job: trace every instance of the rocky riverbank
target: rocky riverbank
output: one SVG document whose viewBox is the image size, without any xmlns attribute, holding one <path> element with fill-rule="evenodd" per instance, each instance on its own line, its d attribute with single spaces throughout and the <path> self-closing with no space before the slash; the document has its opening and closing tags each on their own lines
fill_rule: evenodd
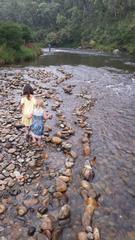
<svg viewBox="0 0 135 240">
<path fill-rule="evenodd" d="M 64 70 L 64 68 L 58 68 L 54 71 L 42 68 L 29 68 L 18 70 L 5 70 L 1 71 L 0 108 L 1 119 L 0 120 L 0 142 L 0 218 L 1 222 L 0 227 L 0 239 L 7 240 L 27 239 L 32 240 L 51 239 L 56 240 L 65 239 L 72 239 L 85 240 L 89 239 L 100 240 L 100 236 L 99 229 L 93 224 L 92 219 L 94 212 L 100 205 L 98 201 L 100 195 L 96 193 L 92 183 L 94 176 L 94 169 L 96 165 L 96 157 L 92 156 L 91 139 L 93 133 L 91 128 L 88 123 L 88 118 L 87 114 L 94 105 L 96 100 L 91 97 L 88 92 L 78 91 L 75 84 L 69 84 L 68 81 L 72 81 L 72 74 Z M 23 87 L 28 81 L 32 85 L 36 96 L 42 96 L 46 105 L 46 109 L 53 114 L 53 120 L 48 120 L 45 126 L 45 135 L 43 141 L 43 147 L 35 146 L 25 140 L 25 131 L 20 125 L 21 116 L 19 110 L 19 103 L 21 94 Z"/>
</svg>

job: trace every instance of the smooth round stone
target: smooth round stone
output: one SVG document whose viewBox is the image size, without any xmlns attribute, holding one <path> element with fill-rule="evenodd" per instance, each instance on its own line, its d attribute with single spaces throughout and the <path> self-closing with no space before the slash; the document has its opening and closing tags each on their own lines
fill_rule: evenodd
<svg viewBox="0 0 135 240">
<path fill-rule="evenodd" d="M 0 204 L 0 214 L 3 214 L 5 212 L 6 208 L 3 204 Z"/>
<path fill-rule="evenodd" d="M 38 212 L 42 215 L 46 214 L 48 212 L 48 208 L 41 206 L 43 207 L 39 207 L 38 210 Z"/>
<path fill-rule="evenodd" d="M 89 240 L 93 240 L 93 235 L 90 231 L 87 235 L 87 237 Z"/>
<path fill-rule="evenodd" d="M 36 228 L 34 226 L 30 226 L 28 229 L 28 236 L 33 236 L 36 231 Z"/>
<path fill-rule="evenodd" d="M 27 212 L 27 208 L 24 206 L 21 206 L 17 207 L 17 214 L 20 216 L 24 216 Z"/>
</svg>

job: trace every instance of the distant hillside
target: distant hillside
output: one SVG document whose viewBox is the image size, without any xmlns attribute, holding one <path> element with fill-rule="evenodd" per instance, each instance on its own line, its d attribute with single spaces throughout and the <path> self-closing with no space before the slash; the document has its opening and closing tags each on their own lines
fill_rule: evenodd
<svg viewBox="0 0 135 240">
<path fill-rule="evenodd" d="M 116 48 L 135 54 L 135 0 L 43 0 L 0 0 L 0 20 L 8 20 L 25 24 L 32 28 L 35 32 L 34 37 L 36 41 L 41 42 L 45 46 L 49 43 L 56 46 L 67 46 L 80 47 L 78 46 L 103 49 L 108 50 L 112 50 Z"/>
</svg>

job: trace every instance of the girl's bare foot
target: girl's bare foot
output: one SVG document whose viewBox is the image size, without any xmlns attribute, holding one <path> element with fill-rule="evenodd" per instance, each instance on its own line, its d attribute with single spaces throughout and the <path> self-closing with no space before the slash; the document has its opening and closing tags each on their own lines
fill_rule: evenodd
<svg viewBox="0 0 135 240">
<path fill-rule="evenodd" d="M 36 143 L 36 140 L 33 136 L 32 139 L 32 143 Z"/>
</svg>

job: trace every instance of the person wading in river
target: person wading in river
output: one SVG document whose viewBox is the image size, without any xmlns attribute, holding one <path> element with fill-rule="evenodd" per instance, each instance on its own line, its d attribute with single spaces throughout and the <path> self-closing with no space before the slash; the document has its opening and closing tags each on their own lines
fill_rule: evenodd
<svg viewBox="0 0 135 240">
<path fill-rule="evenodd" d="M 31 113 L 32 114 L 34 110 L 34 108 L 36 105 L 36 100 L 33 94 L 33 90 L 31 86 L 28 84 L 26 84 L 23 90 L 23 95 L 21 99 L 21 104 L 20 106 L 22 114 L 22 123 L 25 127 L 26 129 L 26 138 L 28 141 L 29 137 L 29 133 L 30 127 L 32 123 Z"/>
</svg>

